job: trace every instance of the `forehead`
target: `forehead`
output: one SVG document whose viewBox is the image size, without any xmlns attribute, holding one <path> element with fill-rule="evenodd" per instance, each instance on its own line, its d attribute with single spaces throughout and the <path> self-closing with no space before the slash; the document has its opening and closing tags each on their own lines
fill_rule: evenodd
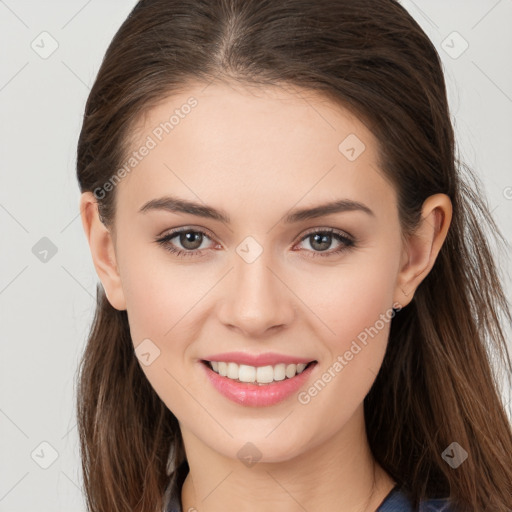
<svg viewBox="0 0 512 512">
<path fill-rule="evenodd" d="M 395 200 L 394 191 L 379 170 L 377 140 L 363 122 L 347 110 L 316 92 L 287 87 L 255 87 L 221 83 L 191 85 L 187 90 L 167 97 L 140 117 L 125 164 L 132 154 L 132 162 L 126 166 L 128 170 L 117 191 L 136 206 L 167 192 L 194 200 L 200 199 L 211 204 L 229 200 L 233 205 L 248 206 L 258 199 L 260 207 L 267 201 L 281 201 L 284 205 L 316 199 L 327 200 L 342 197 L 384 203 Z"/>
</svg>

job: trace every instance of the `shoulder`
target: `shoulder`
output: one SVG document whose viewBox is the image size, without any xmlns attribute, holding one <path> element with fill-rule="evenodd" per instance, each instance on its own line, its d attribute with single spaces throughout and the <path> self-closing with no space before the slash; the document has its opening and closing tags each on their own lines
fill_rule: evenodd
<svg viewBox="0 0 512 512">
<path fill-rule="evenodd" d="M 422 501 L 418 509 L 414 510 L 410 501 L 404 493 L 399 488 L 395 487 L 388 495 L 377 510 L 376 512 L 456 512 L 448 499 L 431 499 Z"/>
</svg>

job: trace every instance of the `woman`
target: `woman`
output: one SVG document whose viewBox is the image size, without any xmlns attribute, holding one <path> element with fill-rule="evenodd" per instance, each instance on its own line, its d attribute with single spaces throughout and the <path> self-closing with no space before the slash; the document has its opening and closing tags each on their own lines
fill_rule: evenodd
<svg viewBox="0 0 512 512">
<path fill-rule="evenodd" d="M 435 48 L 409 14 L 394 0 L 283 1 L 229 0 L 195 1 L 141 0 L 114 37 L 90 94 L 78 146 L 77 173 L 80 186 L 82 222 L 100 281 L 96 314 L 80 369 L 78 413 L 85 488 L 90 511 L 291 510 L 360 512 L 401 510 L 506 511 L 512 507 L 512 432 L 497 389 L 486 345 L 512 367 L 497 312 L 512 320 L 483 227 L 498 231 L 485 205 L 465 179 L 456 157 L 443 74 Z"/>
</svg>

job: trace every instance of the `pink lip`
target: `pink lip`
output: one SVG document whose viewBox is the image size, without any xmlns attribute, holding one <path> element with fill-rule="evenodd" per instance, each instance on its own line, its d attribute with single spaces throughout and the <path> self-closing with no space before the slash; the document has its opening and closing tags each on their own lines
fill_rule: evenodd
<svg viewBox="0 0 512 512">
<path fill-rule="evenodd" d="M 317 363 L 314 363 L 301 373 L 290 379 L 286 378 L 285 380 L 262 385 L 247 383 L 243 383 L 221 376 L 215 372 L 205 363 L 200 363 L 204 370 L 209 380 L 216 389 L 223 395 L 232 401 L 240 405 L 255 407 L 270 406 L 278 403 L 289 397 L 300 389 L 305 383 L 310 376 Z"/>
<path fill-rule="evenodd" d="M 218 354 L 205 357 L 204 360 L 210 361 L 227 362 L 234 362 L 238 364 L 243 364 L 251 366 L 265 366 L 269 365 L 274 366 L 281 363 L 289 364 L 308 363 L 314 360 L 314 358 L 309 359 L 274 353 L 266 353 L 254 355 L 241 352 L 231 352 Z"/>
</svg>

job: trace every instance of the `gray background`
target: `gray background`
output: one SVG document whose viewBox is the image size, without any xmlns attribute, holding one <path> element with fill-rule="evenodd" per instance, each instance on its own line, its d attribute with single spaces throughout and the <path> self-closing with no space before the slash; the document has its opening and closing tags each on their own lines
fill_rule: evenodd
<svg viewBox="0 0 512 512">
<path fill-rule="evenodd" d="M 78 212 L 79 191 L 75 177 L 75 151 L 85 102 L 104 53 L 115 32 L 136 2 L 132 0 L 76 0 L 46 1 L 0 0 L 0 44 L 2 55 L 0 70 L 0 232 L 2 239 L 0 274 L 1 353 L 0 360 L 0 511 L 85 511 L 74 409 L 75 373 L 93 315 L 97 279 Z M 512 53 L 512 0 L 428 0 L 402 2 L 433 40 L 443 60 L 461 156 L 481 177 L 491 210 L 508 241 L 512 240 L 512 69 L 509 58 Z M 504 252 L 498 255 L 510 301 L 512 286 L 510 256 Z M 503 387 L 504 396 L 510 412 L 511 390 Z M 44 248 L 49 250 L 45 261 L 41 261 Z"/>
</svg>

